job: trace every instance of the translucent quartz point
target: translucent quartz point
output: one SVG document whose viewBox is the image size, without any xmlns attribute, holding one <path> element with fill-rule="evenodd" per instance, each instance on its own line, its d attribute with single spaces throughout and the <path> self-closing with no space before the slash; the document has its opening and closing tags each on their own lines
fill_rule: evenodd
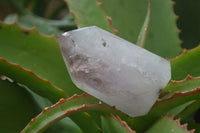
<svg viewBox="0 0 200 133">
<path fill-rule="evenodd" d="M 59 37 L 59 42 L 62 53 L 67 67 L 72 80 L 77 87 L 81 89 L 108 104 L 115 107 L 125 113 L 131 116 L 138 116 L 146 114 L 150 109 L 155 102 L 159 95 L 161 90 L 166 86 L 169 81 L 171 77 L 171 69 L 170 62 L 150 52 L 127 41 L 106 31 L 95 26 L 92 26 L 63 33 Z"/>
</svg>

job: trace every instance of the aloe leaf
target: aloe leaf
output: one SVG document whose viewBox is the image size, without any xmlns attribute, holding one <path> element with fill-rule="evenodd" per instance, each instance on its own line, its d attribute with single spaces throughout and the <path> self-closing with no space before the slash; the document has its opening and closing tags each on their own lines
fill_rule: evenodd
<svg viewBox="0 0 200 133">
<path fill-rule="evenodd" d="M 187 75 L 191 75 L 192 77 L 196 77 L 200 76 L 200 65 L 199 61 L 200 55 L 200 46 L 197 47 L 191 50 L 184 50 L 182 54 L 179 56 L 171 60 L 172 78 L 174 80 L 180 80 L 184 79 Z"/>
<path fill-rule="evenodd" d="M 187 128 L 187 124 L 182 124 L 181 126 L 180 119 L 174 120 L 173 116 L 170 117 L 166 116 L 165 116 L 163 117 L 156 122 L 148 131 L 145 132 L 148 133 L 154 133 L 158 132 L 165 133 L 172 133 L 170 132 L 179 133 L 194 133 L 195 130 L 194 129 L 192 130 L 188 130 Z"/>
<path fill-rule="evenodd" d="M 0 132 L 5 133 L 13 133 L 20 132 L 26 125 L 30 120 L 32 118 L 36 115 L 41 112 L 41 108 L 27 90 L 21 87 L 14 82 L 15 83 L 8 82 L 7 80 L 3 81 L 0 77 L 0 92 L 1 90 L 0 97 L 0 118 L 1 116 Z M 68 131 L 77 131 L 74 133 L 77 133 L 78 129 L 78 127 L 70 120 L 63 119 L 65 120 L 60 122 L 48 129 L 47 133 L 52 133 L 59 132 L 61 128 L 64 132 Z"/>
<path fill-rule="evenodd" d="M 0 113 L 1 111 L 0 116 L 1 120 L 0 125 L 0 132 L 3 133 L 15 133 L 20 132 L 30 120 L 33 117 L 38 114 L 41 110 L 40 108 L 29 93 L 23 88 L 22 88 L 14 83 L 12 83 L 6 80 L 2 80 L 0 77 Z"/>
<path fill-rule="evenodd" d="M 146 35 L 147 33 L 150 20 L 151 8 L 150 1 L 148 0 L 148 5 L 147 14 L 143 25 L 141 29 L 140 33 L 138 37 L 137 42 L 136 44 L 141 47 L 144 47 L 145 42 L 146 38 Z"/>
<path fill-rule="evenodd" d="M 37 27 L 38 31 L 44 34 L 49 35 L 55 34 L 56 36 L 60 33 L 63 32 L 58 29 L 58 28 L 54 26 L 49 24 L 48 22 L 49 20 L 43 18 L 32 14 L 30 13 L 29 13 L 25 15 L 12 14 L 6 17 L 7 18 L 3 21 L 6 23 L 9 23 L 10 24 L 16 21 L 18 24 L 24 28 L 28 28 Z"/>
<path fill-rule="evenodd" d="M 12 14 L 7 16 L 4 20 L 5 23 L 9 23 L 10 24 L 16 21 L 19 25 L 25 28 L 30 28 L 35 27 L 39 30 L 38 31 L 46 35 L 50 35 L 55 34 L 57 36 L 59 36 L 57 35 L 63 31 L 60 30 L 61 28 L 65 30 L 72 28 L 70 29 L 76 28 L 76 27 L 75 23 L 71 14 L 68 14 L 67 16 L 60 20 L 51 20 L 40 17 L 30 13 L 28 13 L 24 15 Z"/>
<path fill-rule="evenodd" d="M 42 79 L 51 79 L 50 82 L 56 87 L 62 88 L 69 96 L 75 93 L 81 93 L 81 91 L 74 86 L 70 78 L 67 74 L 66 68 L 59 50 L 58 43 L 56 39 L 52 37 L 48 37 L 40 34 L 35 30 L 30 30 L 24 29 L 20 27 L 15 23 L 10 25 L 2 23 L 0 25 L 1 29 L 0 30 L 0 52 L 0 57 L 5 57 L 9 61 L 16 64 L 22 64 L 23 68 L 31 70 Z M 71 118 L 76 124 L 78 123 L 80 127 L 84 127 L 85 123 L 84 121 L 94 121 L 89 119 L 86 115 L 82 114 L 76 116 L 80 118 L 80 119 Z M 23 81 L 24 84 L 28 85 L 32 81 L 28 78 L 26 83 Z M 55 97 L 59 98 L 59 96 L 54 96 L 55 94 L 50 97 L 55 101 Z M 14 75 L 15 78 L 18 78 L 19 75 Z M 26 78 L 23 74 L 20 78 Z M 32 87 L 34 86 L 26 86 L 28 87 Z M 43 87 L 49 87 L 48 85 Z M 31 90 L 35 90 L 34 88 Z"/>
<path fill-rule="evenodd" d="M 127 122 L 122 121 L 119 116 L 116 117 L 113 115 L 109 116 L 101 116 L 101 124 L 103 133 L 137 133 L 133 131 L 126 123 Z"/>
<path fill-rule="evenodd" d="M 94 25 L 106 30 L 112 33 L 116 33 L 117 35 L 117 32 L 113 27 L 111 24 L 111 20 L 105 13 L 102 9 L 102 4 L 95 0 L 65 0 L 65 1 L 68 5 L 71 13 L 74 17 L 79 28 L 83 27 L 92 26 Z"/>
<path fill-rule="evenodd" d="M 163 99 L 167 98 L 171 96 L 176 92 L 184 92 L 192 90 L 195 88 L 200 87 L 200 77 L 192 77 L 189 75 L 183 80 L 179 81 L 171 80 L 169 84 L 163 89 L 161 95 L 165 95 L 160 98 Z"/>
<path fill-rule="evenodd" d="M 105 112 L 110 112 L 118 114 L 122 114 L 121 113 L 114 109 L 101 103 L 98 102 L 100 101 L 91 96 L 87 94 L 83 94 L 79 96 L 78 95 L 74 95 L 74 96 L 68 99 L 61 99 L 59 102 L 54 105 L 50 107 L 45 108 L 37 117 L 33 118 L 30 122 L 24 129 L 22 132 L 22 133 L 29 132 L 27 133 L 37 132 L 37 133 L 41 132 L 51 125 L 52 124 L 61 119 L 68 116 L 74 120 L 76 119 L 83 122 L 84 124 L 85 125 L 80 128 L 85 132 L 101 132 L 101 129 L 91 121 L 90 120 L 86 121 L 82 121 L 80 114 L 79 115 L 76 113 L 81 113 L 79 112 L 88 110 L 91 111 L 91 110 Z M 85 114 L 84 117 L 86 116 Z"/>
<path fill-rule="evenodd" d="M 181 121 L 186 121 L 188 117 L 200 108 L 200 100 L 197 100 L 187 106 L 184 110 L 182 110 L 177 116 L 176 114 L 176 118 L 181 118 Z"/>
<path fill-rule="evenodd" d="M 171 97 L 175 92 L 186 92 L 194 89 L 195 88 L 200 87 L 200 77 L 191 77 L 189 74 L 184 80 L 178 81 L 174 81 L 172 80 L 163 90 L 161 94 L 162 97 L 159 98 L 164 99 Z M 169 111 L 168 114 L 172 114 L 176 116 L 176 118 L 181 116 L 182 120 L 183 120 L 188 117 L 189 114 L 190 116 L 189 112 L 193 112 L 197 110 L 198 106 L 197 104 L 193 104 L 193 100 L 182 105 L 176 107 Z M 163 95 L 165 96 L 162 96 Z"/>
<path fill-rule="evenodd" d="M 144 47 L 145 48 L 165 58 L 172 58 L 180 54 L 181 52 L 180 41 L 178 35 L 179 34 L 178 30 L 176 26 L 176 17 L 173 11 L 173 4 L 171 0 L 159 1 L 161 0 L 150 0 L 151 6 L 151 14 L 149 26 Z M 136 43 L 141 27 L 145 20 L 147 9 L 147 1 L 145 0 L 122 0 L 124 1 L 118 0 L 98 0 L 103 3 L 103 7 L 105 11 L 112 19 L 113 26 L 119 31 L 119 36 L 120 36 L 125 39 L 134 43 Z"/>
<path fill-rule="evenodd" d="M 112 23 L 115 28 L 119 31 L 119 36 L 131 42 L 136 43 L 139 34 L 142 26 L 143 26 L 147 12 L 147 4 L 148 4 L 146 0 L 122 0 L 124 1 L 118 0 L 97 0 L 103 3 L 103 9 L 105 10 L 106 14 L 112 18 Z"/>
<path fill-rule="evenodd" d="M 59 121 L 53 125 L 51 126 L 42 133 L 83 133 L 79 127 L 69 118 L 65 118 Z M 28 123 L 27 121 L 26 125 Z M 25 127 L 24 125 L 23 129 Z"/>
<path fill-rule="evenodd" d="M 185 103 L 177 106 L 178 107 L 175 107 L 168 111 L 167 114 L 172 115 L 176 116 L 175 117 L 180 113 L 188 106 L 194 102 L 194 100 L 192 100 L 190 101 Z"/>
<path fill-rule="evenodd" d="M 176 92 L 186 92 L 194 89 L 195 88 L 200 87 L 200 77 L 191 77 L 189 74 L 184 80 L 178 81 L 174 81 L 172 80 L 163 90 L 161 94 L 161 97 L 159 98 L 164 99 L 169 98 L 171 96 Z M 181 117 L 183 119 L 187 117 L 189 114 L 189 112 L 187 111 L 194 112 L 196 110 L 197 106 L 196 104 L 194 105 L 193 106 L 193 101 L 189 101 L 191 102 L 188 102 L 182 105 L 176 107 L 168 112 L 168 114 L 173 114 L 177 117 L 176 118 L 181 115 L 182 117 L 183 115 L 183 118 Z M 183 112 L 185 112 L 185 110 L 187 110 L 186 112 L 188 112 L 187 115 Z M 192 108 L 189 108 L 187 109 L 187 106 Z M 179 116 L 176 116 L 177 115 Z"/>
<path fill-rule="evenodd" d="M 174 9 L 176 13 L 179 17 L 178 21 L 177 22 L 178 27 L 181 29 L 180 36 L 181 40 L 183 40 L 182 47 L 191 49 L 192 48 L 196 47 L 200 42 L 200 17 L 198 13 L 200 6 L 200 1 L 196 0 L 198 1 L 177 0 L 174 0 L 175 4 Z"/>
<path fill-rule="evenodd" d="M 67 98 L 67 96 L 63 90 L 59 89 L 54 86 L 47 80 L 42 79 L 36 75 L 31 71 L 30 70 L 26 70 L 20 66 L 19 65 L 10 63 L 5 60 L 6 59 L 0 58 L 0 74 L 5 75 L 8 77 L 12 78 L 15 81 L 19 83 L 23 84 L 27 86 L 35 92 L 41 96 L 42 96 L 48 99 L 52 102 L 54 103 L 58 101 L 59 99 L 63 98 Z"/>
<path fill-rule="evenodd" d="M 179 31 L 176 25 L 176 20 L 177 18 L 173 11 L 173 2 L 170 0 L 161 1 L 159 0 L 151 0 L 151 15 L 149 27 L 147 34 L 145 45 L 145 48 L 165 58 L 172 58 L 178 56 L 181 52 L 182 50 L 180 46 L 181 42 L 179 38 Z"/>
<path fill-rule="evenodd" d="M 72 82 L 69 76 L 61 54 L 60 51 L 58 43 L 54 36 L 45 36 L 39 33 L 35 28 L 31 29 L 26 29 L 22 28 L 17 24 L 16 23 L 10 24 L 6 24 L 2 22 L 0 22 L 0 57 L 3 58 L 12 63 L 18 64 L 20 65 L 25 69 L 31 70 L 34 73 L 40 77 L 44 79 L 48 79 L 53 85 L 64 90 L 66 94 L 70 96 L 76 93 L 80 93 L 83 92 L 79 90 Z"/>
<path fill-rule="evenodd" d="M 157 101 L 147 115 L 139 117 L 136 117 L 131 120 L 133 121 L 129 123 L 129 127 L 130 126 L 135 130 L 139 132 L 143 132 L 149 127 L 162 115 L 167 113 L 172 109 L 178 106 L 186 103 L 191 101 L 200 99 L 200 88 L 196 88 L 196 89 L 190 91 L 184 92 L 177 92 L 173 94 L 174 95 L 170 97 L 162 100 L 161 99 Z"/>
<path fill-rule="evenodd" d="M 166 99 L 170 99 L 172 97 L 176 98 L 172 95 L 182 93 L 184 93 L 186 94 L 191 91 L 195 88 L 200 87 L 200 78 L 198 77 L 192 77 L 188 75 L 184 80 L 178 81 L 171 81 L 163 90 L 161 94 L 166 94 L 160 98 L 164 100 Z M 179 116 L 183 116 L 183 119 L 189 115 L 189 113 L 194 112 L 196 110 L 198 105 L 195 106 L 191 108 L 187 108 L 187 106 L 192 106 L 191 103 L 193 103 L 193 100 L 190 100 L 186 101 L 181 103 L 183 104 L 177 104 L 177 105 L 167 109 L 161 113 L 159 114 L 162 115 L 162 113 L 165 113 L 177 115 L 176 118 Z M 154 114 L 152 114 L 150 112 L 149 116 Z M 173 101 L 176 102 L 178 101 Z M 168 106 L 170 105 L 165 105 Z"/>
</svg>

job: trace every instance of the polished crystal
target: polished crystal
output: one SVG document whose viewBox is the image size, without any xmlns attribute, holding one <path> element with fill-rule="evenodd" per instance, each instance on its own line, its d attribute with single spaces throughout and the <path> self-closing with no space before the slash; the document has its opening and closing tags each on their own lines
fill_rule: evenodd
<svg viewBox="0 0 200 133">
<path fill-rule="evenodd" d="M 171 71 L 170 62 L 152 53 L 125 40 L 106 31 L 95 26 L 92 26 L 63 33 L 59 37 L 59 42 L 62 53 L 67 67 L 72 80 L 77 87 L 94 96 L 106 103 L 112 106 L 116 106 L 116 108 L 127 114 L 131 116 L 138 116 L 146 114 L 150 109 L 155 102 L 159 95 L 161 90 L 166 86 L 169 81 L 171 77 Z"/>
</svg>

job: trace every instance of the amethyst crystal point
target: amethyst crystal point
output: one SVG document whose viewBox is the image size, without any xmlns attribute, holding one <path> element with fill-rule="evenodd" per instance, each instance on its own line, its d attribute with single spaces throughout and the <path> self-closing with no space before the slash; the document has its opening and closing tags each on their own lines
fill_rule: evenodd
<svg viewBox="0 0 200 133">
<path fill-rule="evenodd" d="M 88 27 L 79 29 L 64 33 L 59 36 L 59 41 L 61 50 L 70 75 L 75 85 L 79 88 L 103 101 L 108 104 L 114 106 L 118 109 L 127 114 L 131 116 L 138 116 L 146 114 L 150 109 L 155 102 L 159 95 L 161 89 L 165 87 L 169 81 L 171 77 L 171 69 L 170 62 L 150 52 L 127 41 L 106 31 L 95 26 Z"/>
</svg>

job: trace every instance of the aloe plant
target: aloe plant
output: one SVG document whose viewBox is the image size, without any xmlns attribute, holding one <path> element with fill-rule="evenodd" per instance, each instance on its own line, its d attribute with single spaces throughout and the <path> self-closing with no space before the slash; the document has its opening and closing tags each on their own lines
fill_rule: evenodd
<svg viewBox="0 0 200 133">
<path fill-rule="evenodd" d="M 189 50 L 182 48 L 182 47 L 189 48 L 196 46 L 200 39 L 199 34 L 199 15 L 192 19 L 196 25 L 196 33 L 187 32 L 188 27 L 184 26 L 188 23 L 182 20 L 190 19 L 188 15 L 183 15 L 188 4 L 182 1 L 174 0 L 178 3 L 174 7 L 174 1 L 168 0 L 108 0 L 68 0 L 56 2 L 55 1 L 39 0 L 2 0 L 0 3 L 1 10 L 0 17 L 0 73 L 0 112 L 0 132 L 9 133 L 21 132 L 26 133 L 55 132 L 60 133 L 64 132 L 77 133 L 141 133 L 145 132 L 150 133 L 155 133 L 159 132 L 166 133 L 173 132 L 177 133 L 196 132 L 200 132 L 200 124 L 197 116 L 200 105 L 200 65 L 199 61 L 200 55 L 200 46 Z M 57 38 L 58 34 L 68 30 L 95 25 L 121 37 L 150 51 L 170 61 L 172 78 L 166 87 L 162 91 L 156 102 L 148 113 L 143 116 L 131 117 L 104 103 L 100 102 L 97 98 L 85 93 L 74 85 L 71 80 L 61 54 Z M 196 6 L 198 9 L 200 3 L 194 1 L 189 3 Z M 181 48 L 181 39 L 186 42 Z M 179 36 L 180 31 L 177 26 L 183 30 Z M 62 15 L 61 11 L 65 11 L 65 15 Z M 187 13 L 191 13 L 190 9 Z M 59 18 L 60 14 L 63 17 Z M 196 37 L 191 38 L 192 35 Z M 179 14 L 179 19 L 177 20 Z"/>
</svg>

